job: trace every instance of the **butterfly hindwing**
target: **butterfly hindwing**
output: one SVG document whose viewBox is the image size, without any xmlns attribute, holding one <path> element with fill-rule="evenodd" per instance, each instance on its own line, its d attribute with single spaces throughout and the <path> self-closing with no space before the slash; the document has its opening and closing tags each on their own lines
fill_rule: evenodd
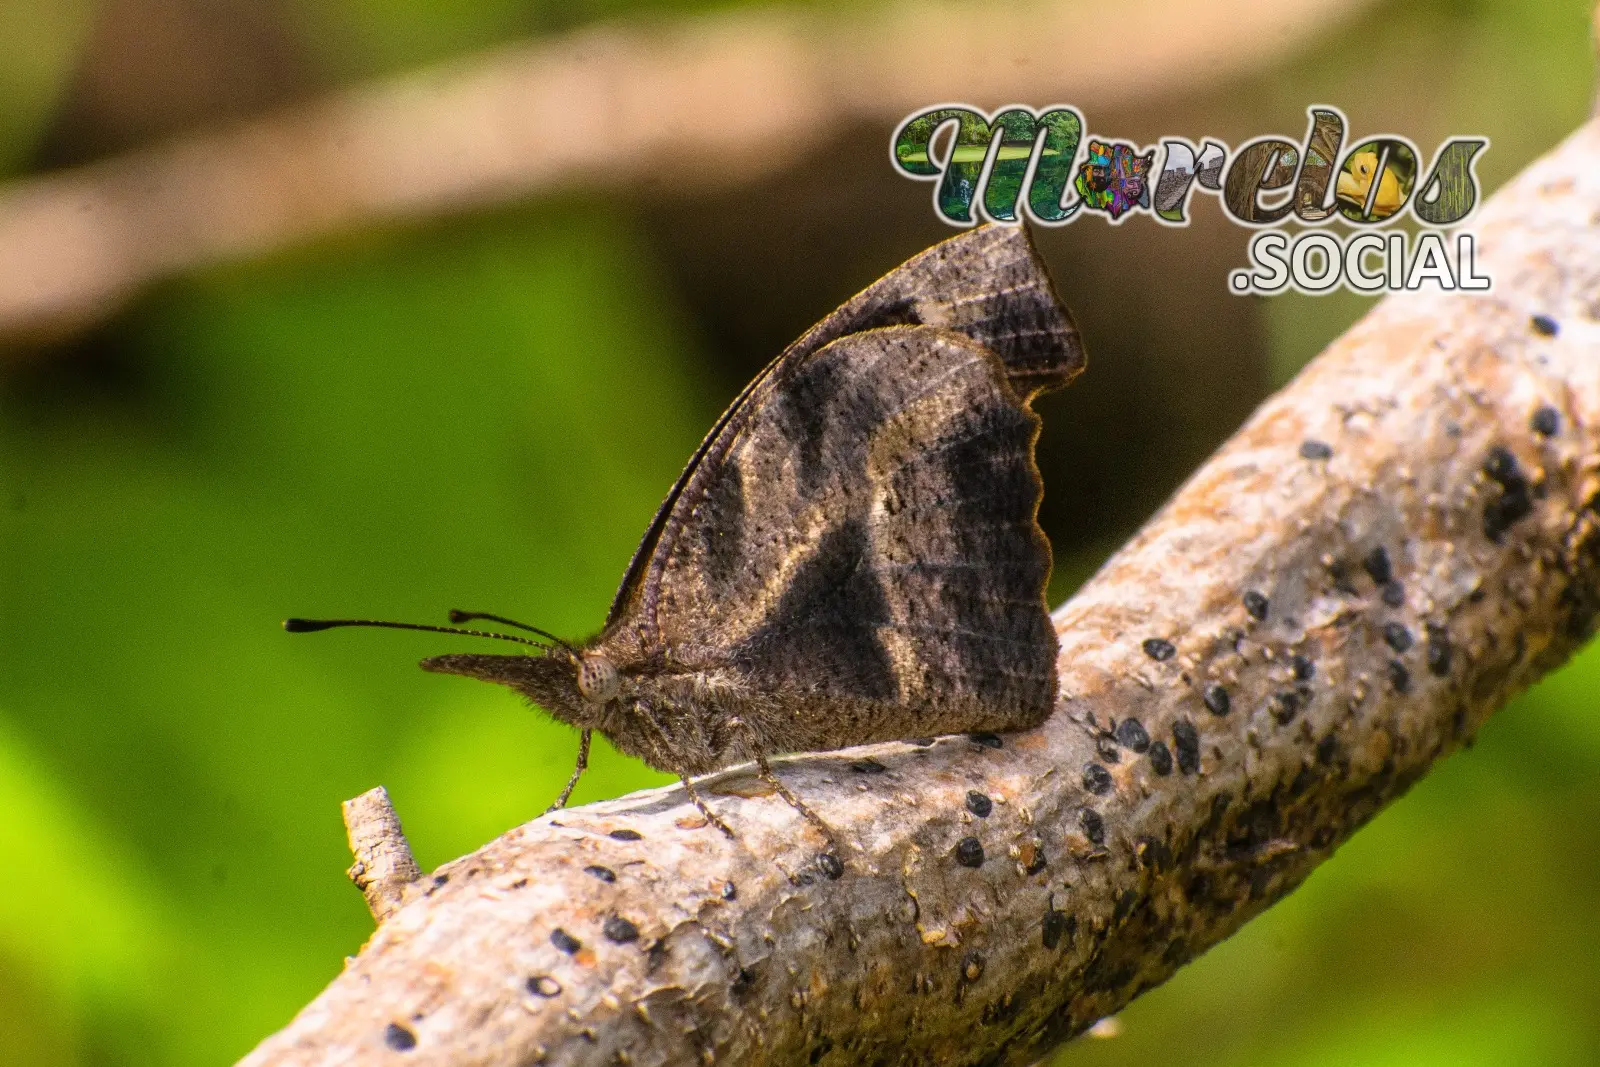
<svg viewBox="0 0 1600 1067">
<path fill-rule="evenodd" d="M 1018 729 L 1042 721 L 1054 701 L 1056 641 L 1043 597 L 1050 566 L 1049 546 L 1035 520 L 1042 489 L 1032 453 L 1039 423 L 996 354 L 962 334 L 937 326 L 898 326 L 854 332 L 783 362 L 756 384 L 679 506 L 686 511 L 656 546 L 650 628 L 675 660 L 696 671 L 732 670 L 792 712 L 772 739 L 784 749 L 830 748 L 840 714 L 851 718 L 857 741 L 981 729 Z"/>
</svg>

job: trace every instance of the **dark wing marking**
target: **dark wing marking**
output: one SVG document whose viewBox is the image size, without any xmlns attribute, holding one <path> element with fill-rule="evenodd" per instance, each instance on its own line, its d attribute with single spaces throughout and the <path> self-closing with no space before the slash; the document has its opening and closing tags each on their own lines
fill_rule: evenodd
<svg viewBox="0 0 1600 1067">
<path fill-rule="evenodd" d="M 719 455 L 738 428 L 748 399 L 781 365 L 800 358 L 845 335 L 867 329 L 898 324 L 942 325 L 971 337 L 999 355 L 1018 393 L 1024 397 L 1065 385 L 1084 368 L 1085 358 L 1076 325 L 1057 297 L 1047 271 L 1025 228 L 988 225 L 964 232 L 917 255 L 865 289 L 812 328 L 758 374 L 713 426 L 656 512 L 629 566 L 608 613 L 606 631 L 630 621 L 643 625 L 646 643 L 654 636 L 653 611 L 661 548 L 674 539 L 667 531 L 682 523 L 703 490 L 699 473 L 708 456 Z"/>
<path fill-rule="evenodd" d="M 937 326 L 895 326 L 849 334 L 808 354 L 788 359 L 747 395 L 740 419 L 697 474 L 694 502 L 657 551 L 657 594 L 650 619 L 674 661 L 699 670 L 732 669 L 795 709 L 770 740 L 776 748 L 827 748 L 847 715 L 855 742 L 970 729 L 1012 729 L 1040 722 L 1055 701 L 1057 643 L 1044 600 L 1051 553 L 1036 519 L 1042 488 L 1032 453 L 1040 424 L 995 354 L 963 335 Z"/>
</svg>

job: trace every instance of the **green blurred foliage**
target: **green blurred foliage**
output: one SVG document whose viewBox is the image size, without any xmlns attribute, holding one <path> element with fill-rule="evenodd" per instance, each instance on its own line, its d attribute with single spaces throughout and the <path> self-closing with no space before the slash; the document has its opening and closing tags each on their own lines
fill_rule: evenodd
<svg viewBox="0 0 1600 1067">
<path fill-rule="evenodd" d="M 337 804 L 381 781 L 392 790 L 422 864 L 430 868 L 539 813 L 569 772 L 576 737 L 492 686 L 415 671 L 417 657 L 461 647 L 444 637 L 351 631 L 291 639 L 276 628 L 284 615 L 357 615 L 441 622 L 448 607 L 497 611 L 573 635 L 593 630 L 655 505 L 724 399 L 705 380 L 695 333 L 625 214 L 604 202 L 573 199 L 397 233 L 370 233 L 168 285 L 87 345 L 87 382 L 44 365 L 13 373 L 0 390 L 0 849 L 0 1061 L 36 1064 L 217 1063 L 239 1056 L 330 981 L 372 929 L 361 900 L 340 874 L 349 863 Z M 1342 850 L 1305 888 L 1125 1012 L 1122 1038 L 1075 1043 L 1059 1063 L 1332 1064 L 1578 1064 L 1600 1062 L 1600 925 L 1593 921 L 1600 825 L 1600 651 L 1593 649 L 1492 722 L 1473 751 L 1453 758 Z M 1385 6 L 1293 63 L 1232 92 L 1297 122 L 1310 101 L 1337 101 L 1364 135 L 1400 85 L 1415 95 L 1416 124 L 1399 129 L 1430 149 L 1447 132 L 1492 134 L 1481 172 L 1496 185 L 1582 120 L 1591 84 L 1586 0 L 1463 0 Z M 335 71 L 370 74 L 641 5 L 605 0 L 572 9 L 523 1 L 302 0 L 296 8 Z M 20 0 L 0 6 L 0 34 L 31 47 L 0 53 L 0 170 L 16 170 L 69 75 L 90 7 Z M 1263 304 L 1281 379 L 1362 311 L 1359 299 L 1280 297 Z M 663 777 L 601 748 L 576 802 L 658 783 Z M 1095 562 L 1071 557 L 1053 587 L 1064 594 Z M 655 0 L 655 14 L 707 6 Z"/>
<path fill-rule="evenodd" d="M 414 670 L 421 655 L 462 647 L 451 638 L 357 632 L 291 639 L 276 626 L 289 613 L 437 619 L 452 605 L 499 611 L 575 635 L 594 628 L 656 501 L 717 410 L 695 383 L 679 322 L 626 229 L 571 203 L 484 223 L 346 244 L 263 266 L 226 271 L 169 288 L 124 327 L 145 378 L 105 399 L 52 407 L 49 381 L 12 388 L 0 433 L 5 600 L 1 705 L 12 727 L 0 739 L 0 802 L 15 795 L 0 843 L 48 862 L 0 891 L 0 969 L 73 1007 L 60 1024 L 117 1061 L 218 1063 L 242 1052 L 334 974 L 371 925 L 338 871 L 348 863 L 336 804 L 380 781 L 400 799 L 421 862 L 433 866 L 540 812 L 570 769 L 576 738 L 498 689 Z M 578 801 L 657 783 L 661 776 L 602 751 Z M 94 1033 L 102 1002 L 145 1018 L 152 1046 Z M 73 894 L 74 868 L 93 881 Z"/>
<path fill-rule="evenodd" d="M 49 118 L 72 73 L 77 52 L 88 35 L 95 8 L 93 0 L 4 0 L 0 5 L 0 89 L 0 177 L 20 171 L 29 152 Z"/>
</svg>

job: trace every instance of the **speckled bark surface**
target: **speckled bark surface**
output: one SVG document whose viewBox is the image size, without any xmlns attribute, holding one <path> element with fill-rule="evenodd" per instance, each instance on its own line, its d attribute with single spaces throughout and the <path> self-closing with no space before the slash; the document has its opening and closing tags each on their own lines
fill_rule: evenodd
<svg viewBox="0 0 1600 1067">
<path fill-rule="evenodd" d="M 1063 704 L 1041 729 L 1000 739 L 958 737 L 783 760 L 779 772 L 858 847 L 843 872 L 815 858 L 823 842 L 787 805 L 735 770 L 709 788 L 740 843 L 709 828 L 675 788 L 536 819 L 424 879 L 331 986 L 246 1064 L 1025 1064 L 1163 979 L 1294 887 L 1345 838 L 1472 733 L 1514 693 L 1571 653 L 1593 631 L 1600 589 L 1600 132 L 1592 124 L 1494 198 L 1479 218 L 1480 266 L 1496 279 L 1493 293 L 1389 298 L 1260 411 L 1057 616 Z"/>
</svg>

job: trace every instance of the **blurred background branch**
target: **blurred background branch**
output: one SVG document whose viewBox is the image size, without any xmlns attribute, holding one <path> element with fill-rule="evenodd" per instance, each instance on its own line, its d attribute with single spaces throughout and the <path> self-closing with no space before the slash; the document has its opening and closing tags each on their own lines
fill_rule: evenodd
<svg viewBox="0 0 1600 1067">
<path fill-rule="evenodd" d="M 866 125 L 885 131 L 910 111 L 944 99 L 982 103 L 1069 101 L 1089 111 L 1196 92 L 1281 57 L 1371 0 L 1127 0 L 1110 18 L 1102 7 L 1059 0 L 865 6 L 826 16 L 797 8 L 767 7 L 645 23 L 615 21 L 346 90 L 217 131 L 198 133 L 70 170 L 20 181 L 0 190 L 0 343 L 9 338 L 57 334 L 97 318 L 152 280 L 227 259 L 255 255 L 335 232 L 586 187 L 682 196 L 748 181 L 826 147 L 844 130 Z M 246 102 L 271 99 L 270 79 L 237 77 Z M 259 41 L 240 39 L 239 52 L 260 61 Z M 1087 57 L 1115 54 L 1117 75 Z"/>
</svg>

